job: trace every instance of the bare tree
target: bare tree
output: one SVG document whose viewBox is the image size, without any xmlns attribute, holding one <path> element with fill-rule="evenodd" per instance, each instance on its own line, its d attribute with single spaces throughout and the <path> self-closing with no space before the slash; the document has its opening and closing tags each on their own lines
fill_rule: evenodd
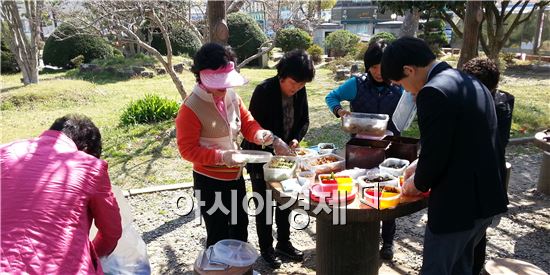
<svg viewBox="0 0 550 275">
<path fill-rule="evenodd" d="M 130 45 L 135 44 L 157 59 L 162 65 L 174 83 L 182 99 L 185 99 L 187 95 L 182 82 L 178 75 L 173 68 L 174 63 L 170 35 L 170 30 L 174 24 L 181 24 L 185 27 L 189 28 L 202 38 L 202 36 L 196 27 L 190 23 L 187 16 L 188 10 L 188 5 L 184 2 L 162 1 L 95 1 L 85 5 L 86 9 L 78 18 L 82 20 L 85 26 L 93 29 L 97 32 L 104 35 L 114 37 L 121 43 Z M 143 32 L 146 29 L 153 30 L 161 34 L 166 46 L 167 52 L 165 57 L 148 43 L 150 43 L 149 36 L 144 36 Z"/>
<path fill-rule="evenodd" d="M 245 5 L 247 1 L 241 0 L 237 0 L 231 1 L 231 0 L 226 2 L 227 5 L 226 14 L 228 14 L 240 11 L 241 8 Z"/>
<path fill-rule="evenodd" d="M 483 10 L 483 19 L 478 28 L 485 28 L 485 31 L 479 30 L 479 41 L 485 54 L 495 62 L 499 63 L 498 55 L 504 45 L 509 38 L 515 28 L 529 19 L 536 10 L 543 9 L 550 1 L 533 1 L 531 9 L 527 9 L 529 5 L 530 1 L 481 1 Z M 432 11 L 437 14 L 451 26 L 455 35 L 462 38 L 464 32 L 455 22 L 452 15 L 447 12 L 452 11 L 455 15 L 463 21 L 466 19 L 466 4 L 471 1 L 460 1 L 378 1 L 378 6 L 384 9 L 388 9 L 403 15 L 403 10 L 409 10 L 413 7 L 418 7 L 420 11 Z M 470 40 L 467 44 L 463 44 L 463 49 L 470 49 L 473 42 Z M 471 27 L 466 28 L 466 30 L 471 31 Z"/>
<path fill-rule="evenodd" d="M 15 57 L 23 76 L 23 82 L 25 85 L 39 82 L 39 75 L 38 77 L 39 65 L 40 45 L 42 42 L 40 36 L 40 24 L 43 2 L 34 0 L 25 0 L 24 2 L 8 1 L 3 1 L 1 11 L 2 19 L 7 22 L 7 29 L 4 33 L 9 35 L 10 49 Z M 30 31 L 29 38 L 25 32 L 25 26 Z M 23 21 L 22 17 L 27 19 Z"/>
<path fill-rule="evenodd" d="M 271 51 L 275 46 L 275 44 L 273 40 L 269 40 L 263 43 L 262 44 L 258 49 L 258 53 L 255 54 L 247 58 L 240 63 L 237 67 L 239 69 L 243 67 L 253 60 Z"/>
<path fill-rule="evenodd" d="M 463 42 L 457 67 L 460 68 L 468 61 L 478 56 L 479 27 L 481 23 L 483 17 L 483 13 L 481 8 L 482 4 L 478 1 L 469 1 L 466 5 L 466 13 L 464 25 L 465 30 L 466 29 L 470 31 L 464 33 L 463 38 Z"/>
<path fill-rule="evenodd" d="M 215 0 L 208 0 L 207 5 L 208 20 L 209 32 L 209 41 L 218 43 L 223 45 L 227 45 L 229 34 L 226 18 L 225 1 Z"/>
<path fill-rule="evenodd" d="M 418 31 L 420 16 L 420 12 L 418 8 L 419 7 L 412 7 L 411 10 L 410 10 L 405 13 L 405 17 L 401 28 L 399 36 L 401 37 L 405 36 L 416 37 L 417 31 Z"/>
<path fill-rule="evenodd" d="M 545 13 L 544 15 L 545 10 L 545 6 L 540 6 L 537 18 L 537 23 L 535 26 L 536 29 L 533 44 L 533 53 L 534 55 L 538 55 L 539 49 L 541 45 L 542 35 L 543 31 L 544 21 Z"/>
<path fill-rule="evenodd" d="M 524 13 L 530 1 L 517 1 L 509 8 L 510 1 L 502 1 L 498 7 L 495 1 L 488 2 L 482 2 L 485 10 L 485 17 L 482 26 L 485 26 L 486 38 L 485 35 L 480 35 L 480 40 L 482 48 L 486 55 L 499 65 L 499 60 L 498 55 L 515 28 L 529 19 L 533 15 L 535 11 L 541 8 L 548 4 L 548 1 L 539 1 L 532 6 L 531 11 L 524 15 Z M 514 19 L 511 18 L 512 14 L 516 15 Z"/>
</svg>

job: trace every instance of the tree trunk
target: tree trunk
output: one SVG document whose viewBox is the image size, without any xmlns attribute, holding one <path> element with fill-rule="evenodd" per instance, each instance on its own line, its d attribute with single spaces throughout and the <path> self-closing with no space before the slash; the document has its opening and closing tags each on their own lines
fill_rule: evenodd
<svg viewBox="0 0 550 275">
<path fill-rule="evenodd" d="M 258 53 L 249 57 L 243 61 L 239 64 L 238 63 L 237 69 L 239 69 L 243 67 L 250 62 L 255 59 L 261 56 L 266 53 L 271 51 L 275 46 L 275 42 L 270 40 L 265 42 L 261 45 L 260 46 L 258 50 Z M 270 46 L 268 47 L 264 47 L 269 44 Z"/>
<path fill-rule="evenodd" d="M 225 18 L 226 18 L 225 5 L 225 1 L 208 0 L 207 8 L 208 10 L 209 39 L 210 42 L 220 43 L 218 44 L 227 45 L 228 38 L 229 34 L 227 24 Z"/>
<path fill-rule="evenodd" d="M 485 9 L 487 33 L 487 45 L 483 45 L 484 50 L 489 58 L 490 58 L 498 65 L 500 65 L 499 54 L 505 43 L 509 38 L 513 30 L 521 24 L 527 21 L 534 13 L 537 8 L 542 8 L 536 3 L 526 16 L 521 17 L 530 1 L 517 1 L 511 8 L 507 8 L 506 2 L 502 2 L 500 8 L 500 12 L 495 2 L 483 2 Z M 515 14 L 515 18 L 511 19 L 511 14 Z M 518 7 L 520 7 L 518 12 L 513 11 Z"/>
<path fill-rule="evenodd" d="M 165 69 L 170 76 L 178 91 L 183 101 L 187 96 L 185 89 L 181 80 L 178 76 L 176 72 L 173 68 L 173 66 L 169 65 L 171 66 L 165 66 L 164 65 Z"/>
<path fill-rule="evenodd" d="M 463 42 L 457 67 L 462 68 L 463 64 L 472 59 L 478 56 L 478 45 L 479 27 L 481 23 L 483 16 L 481 6 L 481 2 L 477 1 L 470 1 L 466 3 L 466 12 L 464 25 L 464 29 L 469 31 L 464 32 L 463 38 Z"/>
<path fill-rule="evenodd" d="M 58 23 L 55 10 L 52 10 L 51 13 L 53 24 L 55 29 L 56 28 L 58 27 Z"/>
<path fill-rule="evenodd" d="M 2 16 L 7 23 L 9 33 L 11 37 L 10 42 L 10 49 L 15 57 L 23 76 L 23 82 L 25 85 L 39 82 L 38 74 L 39 60 L 40 26 L 40 10 L 43 3 L 39 1 L 29 0 L 24 2 L 6 1 L 2 2 Z M 22 4 L 24 6 L 28 24 L 28 28 L 30 31 L 30 41 L 27 37 L 24 31 L 24 27 L 17 4 Z"/>
<path fill-rule="evenodd" d="M 226 10 L 226 14 L 235 13 L 235 12 L 239 12 L 242 7 L 244 6 L 245 2 L 244 0 L 236 0 L 232 2 Z"/>
<path fill-rule="evenodd" d="M 538 55 L 539 50 L 542 38 L 543 29 L 544 21 L 544 15 L 545 17 L 544 11 L 545 11 L 544 7 L 541 7 L 538 14 L 537 19 L 536 30 L 534 39 L 533 44 L 533 53 L 534 55 Z"/>
<path fill-rule="evenodd" d="M 400 32 L 400 37 L 408 36 L 412 37 L 416 37 L 417 30 L 418 30 L 420 15 L 418 8 L 414 7 L 413 6 L 412 10 L 407 12 L 404 19 Z"/>
</svg>

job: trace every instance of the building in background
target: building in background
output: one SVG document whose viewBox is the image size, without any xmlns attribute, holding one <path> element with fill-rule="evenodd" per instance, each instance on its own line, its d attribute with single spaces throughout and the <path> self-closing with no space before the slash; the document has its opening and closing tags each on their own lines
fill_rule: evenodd
<svg viewBox="0 0 550 275">
<path fill-rule="evenodd" d="M 332 9 L 331 20 L 334 23 L 341 24 L 344 29 L 356 34 L 360 36 L 362 41 L 368 41 L 372 35 L 384 31 L 392 32 L 397 35 L 401 26 L 402 22 L 399 17 L 387 11 L 385 14 L 380 13 L 377 5 L 373 1 L 351 0 L 346 1 L 338 1 Z"/>
</svg>

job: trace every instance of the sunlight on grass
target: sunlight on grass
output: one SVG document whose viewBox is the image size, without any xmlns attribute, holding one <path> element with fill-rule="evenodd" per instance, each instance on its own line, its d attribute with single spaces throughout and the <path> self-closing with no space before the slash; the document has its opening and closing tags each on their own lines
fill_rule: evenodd
<svg viewBox="0 0 550 275">
<path fill-rule="evenodd" d="M 103 158 L 109 162 L 109 170 L 113 183 L 124 188 L 134 188 L 155 185 L 188 182 L 192 180 L 191 163 L 181 159 L 175 142 L 173 121 L 124 127 L 119 126 L 120 116 L 126 107 L 131 101 L 143 98 L 145 94 L 154 94 L 181 102 L 182 100 L 169 76 L 165 75 L 150 78 L 118 79 L 107 75 L 100 78 L 82 75 L 73 70 L 68 71 L 50 72 L 41 75 L 41 82 L 36 85 L 23 86 L 20 81 L 20 75 L 0 75 L 2 89 L 0 93 L 1 111 L 0 123 L 2 127 L 0 142 L 3 143 L 36 136 L 49 127 L 55 119 L 69 113 L 81 113 L 91 117 L 102 132 L 104 143 Z M 550 128 L 550 81 L 547 77 L 525 75 L 505 75 L 500 88 L 513 94 L 516 98 L 516 107 L 514 114 L 513 135 L 518 136 L 526 135 L 531 136 L 536 129 Z M 333 142 L 341 149 L 349 139 L 349 135 L 340 129 L 340 120 L 329 111 L 324 100 L 326 94 L 343 83 L 334 81 L 332 73 L 327 69 L 319 69 L 313 82 L 307 84 L 310 119 L 310 128 L 302 144 L 312 146 L 320 142 Z M 244 86 L 236 89 L 247 107 L 254 88 L 265 79 L 276 75 L 276 69 L 245 68 L 240 71 L 250 82 Z M 187 70 L 180 75 L 187 93 L 190 93 L 195 81 L 194 75 Z M 418 137 L 418 127 L 414 124 L 404 135 Z"/>
</svg>

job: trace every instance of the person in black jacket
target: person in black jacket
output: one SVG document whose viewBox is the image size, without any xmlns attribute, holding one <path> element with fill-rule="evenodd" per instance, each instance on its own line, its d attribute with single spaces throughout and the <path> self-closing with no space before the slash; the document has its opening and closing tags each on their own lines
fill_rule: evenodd
<svg viewBox="0 0 550 275">
<path fill-rule="evenodd" d="M 505 147 L 507 146 L 510 136 L 510 132 L 512 121 L 512 116 L 515 100 L 514 96 L 506 92 L 497 89 L 500 77 L 499 69 L 493 61 L 487 58 L 478 57 L 466 62 L 463 66 L 462 70 L 480 80 L 489 90 L 495 102 L 496 111 L 500 141 L 503 145 L 502 150 L 502 154 L 505 154 Z M 486 247 L 487 239 L 485 234 L 474 250 L 473 274 L 480 274 L 484 264 L 486 255 Z M 503 175 L 506 173 L 504 170 Z"/>
<path fill-rule="evenodd" d="M 255 88 L 249 106 L 249 110 L 255 119 L 260 124 L 262 128 L 270 130 L 291 148 L 296 148 L 307 132 L 309 125 L 308 105 L 305 84 L 313 80 L 315 71 L 311 57 L 304 50 L 294 50 L 284 54 L 277 66 L 277 75 L 264 81 Z M 276 249 L 273 248 L 272 223 L 273 216 L 268 217 L 265 207 L 256 216 L 256 225 L 261 255 L 266 262 L 273 268 L 278 268 L 282 263 L 277 255 L 282 255 L 294 260 L 302 260 L 303 252 L 295 248 L 290 241 L 290 225 L 289 221 L 290 209 L 282 210 L 278 208 L 275 211 L 275 221 L 277 225 L 277 241 Z M 266 201 L 266 184 L 263 173 L 262 164 L 247 164 L 247 169 L 250 175 L 253 189 L 258 194 Z M 274 150 L 244 141 L 242 145 L 244 149 L 273 151 Z M 277 154 L 277 141 L 274 145 Z M 257 207 L 259 203 L 255 200 Z"/>
<path fill-rule="evenodd" d="M 503 182 L 502 168 L 504 164 L 504 157 L 501 143 L 498 136 L 495 104 L 488 89 L 478 80 L 462 72 L 451 68 L 447 63 L 435 61 L 435 56 L 425 42 L 416 38 L 404 37 L 395 41 L 387 47 L 382 59 L 382 76 L 400 85 L 416 96 L 418 121 L 420 133 L 421 151 L 418 159 L 406 171 L 403 195 L 415 195 L 431 190 L 428 205 L 428 224 L 425 231 L 424 241 L 422 274 L 472 274 L 474 247 L 478 244 L 495 215 L 506 212 L 508 200 Z"/>
</svg>

